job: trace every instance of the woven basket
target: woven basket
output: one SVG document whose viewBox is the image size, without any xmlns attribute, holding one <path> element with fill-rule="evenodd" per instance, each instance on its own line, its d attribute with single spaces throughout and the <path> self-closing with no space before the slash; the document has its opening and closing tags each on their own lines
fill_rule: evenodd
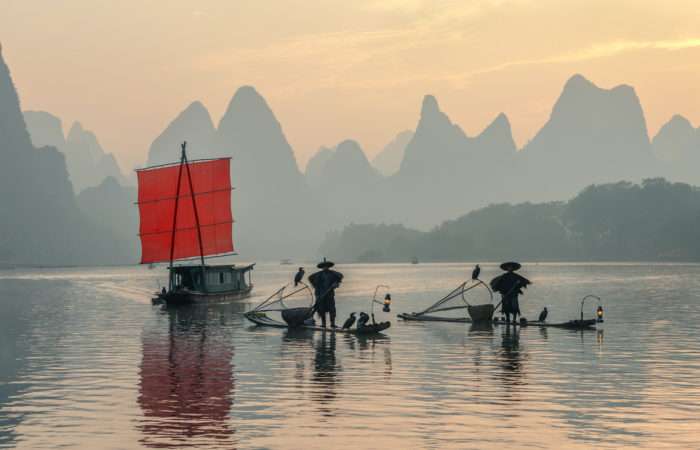
<svg viewBox="0 0 700 450">
<path fill-rule="evenodd" d="M 299 307 L 297 308 L 290 308 L 282 311 L 281 314 L 284 321 L 291 327 L 297 327 L 303 325 L 305 320 L 313 316 L 313 312 L 312 308 L 306 307 Z"/>
<path fill-rule="evenodd" d="M 485 304 L 483 305 L 468 306 L 468 312 L 471 318 L 474 322 L 487 321 L 491 321 L 496 308 L 491 304 Z"/>
</svg>

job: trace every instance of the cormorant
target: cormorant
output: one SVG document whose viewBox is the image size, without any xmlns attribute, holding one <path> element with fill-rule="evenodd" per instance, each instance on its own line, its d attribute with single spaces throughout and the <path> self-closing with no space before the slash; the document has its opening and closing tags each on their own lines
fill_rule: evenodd
<svg viewBox="0 0 700 450">
<path fill-rule="evenodd" d="M 350 316 L 344 323 L 342 327 L 342 329 L 350 329 L 355 322 L 356 321 L 356 317 L 354 312 L 353 311 L 350 315 Z"/>
<path fill-rule="evenodd" d="M 369 321 L 370 317 L 367 313 L 361 311 L 357 326 L 358 329 L 363 327 L 366 326 Z"/>
<path fill-rule="evenodd" d="M 479 265 L 477 264 L 473 270 L 472 275 L 472 280 L 478 280 L 479 278 L 480 273 L 481 269 Z"/>
<path fill-rule="evenodd" d="M 539 322 L 543 322 L 546 320 L 548 313 L 547 307 L 544 307 L 544 308 L 541 312 L 538 319 Z"/>
<path fill-rule="evenodd" d="M 304 276 L 305 272 L 303 267 L 299 267 L 298 271 L 295 276 L 294 279 L 294 286 L 296 287 L 302 280 Z"/>
</svg>

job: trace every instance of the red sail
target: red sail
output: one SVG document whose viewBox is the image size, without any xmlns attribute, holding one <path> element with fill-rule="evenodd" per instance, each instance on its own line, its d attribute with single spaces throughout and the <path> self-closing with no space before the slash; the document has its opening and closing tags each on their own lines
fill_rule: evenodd
<svg viewBox="0 0 700 450">
<path fill-rule="evenodd" d="M 170 260 L 173 224 L 176 223 L 173 258 L 177 259 L 225 253 L 233 251 L 231 201 L 230 158 L 222 159 L 188 162 L 200 226 L 203 252 L 200 250 L 195 213 L 186 166 L 182 165 L 179 196 L 176 193 L 181 164 L 143 169 L 137 172 L 139 189 L 138 198 L 140 217 L 140 234 L 142 249 L 141 263 L 164 262 Z M 178 198 L 177 217 L 174 222 L 176 198 Z"/>
</svg>

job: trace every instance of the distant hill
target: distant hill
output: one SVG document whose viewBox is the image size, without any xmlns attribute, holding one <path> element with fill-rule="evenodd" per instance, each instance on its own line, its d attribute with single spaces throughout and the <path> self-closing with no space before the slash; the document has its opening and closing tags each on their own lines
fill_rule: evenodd
<svg viewBox="0 0 700 450">
<path fill-rule="evenodd" d="M 670 183 L 662 179 L 648 179 L 640 184 L 624 182 L 589 186 L 568 202 L 497 204 L 473 211 L 455 220 L 446 221 L 429 232 L 412 230 L 399 225 L 351 224 L 339 232 L 330 232 L 318 252 L 337 261 L 383 262 L 388 261 L 408 262 L 413 256 L 422 261 L 496 261 L 505 260 L 550 261 L 558 260 L 700 261 L 700 189 L 681 183 Z"/>
<path fill-rule="evenodd" d="M 187 141 L 188 157 L 192 159 L 207 158 L 216 156 L 215 139 L 216 130 L 208 111 L 200 101 L 194 101 L 173 119 L 151 145 L 148 154 L 148 166 L 171 163 L 179 160 L 180 152 L 180 145 L 183 141 Z"/>
<path fill-rule="evenodd" d="M 334 149 L 323 149 L 308 162 L 306 179 L 309 185 L 314 188 L 316 197 L 322 202 L 324 210 L 332 211 L 328 224 L 344 224 L 353 221 L 369 220 L 375 216 L 376 212 L 369 206 L 374 204 L 377 191 L 381 189 L 383 178 L 375 168 L 371 165 L 359 144 L 352 140 L 345 140 L 337 145 Z"/>
<path fill-rule="evenodd" d="M 113 177 L 122 184 L 129 184 L 128 178 L 123 175 L 113 154 L 105 152 L 94 133 L 84 129 L 81 123 L 75 121 L 70 130 L 66 139 L 63 134 L 62 123 L 59 118 L 47 112 L 41 111 L 25 111 L 23 115 L 34 146 L 39 147 L 47 145 L 54 147 L 65 155 L 69 174 L 74 190 L 77 193 L 86 188 L 100 184 L 107 177 Z"/>
<path fill-rule="evenodd" d="M 659 131 L 652 141 L 652 146 L 654 153 L 663 167 L 664 175 L 675 180 L 696 184 L 700 184 L 700 136 L 700 128 L 694 128 L 687 119 L 679 115 L 674 115 Z"/>
<path fill-rule="evenodd" d="M 440 108 L 434 96 L 426 96 L 423 101 L 420 118 L 414 135 L 407 146 L 399 171 L 388 179 L 384 190 L 375 197 L 382 199 L 382 221 L 394 221 L 418 228 L 429 228 L 445 218 L 513 196 L 513 186 L 503 181 L 513 178 L 517 153 L 507 116 L 501 114 L 481 133 L 474 137 L 467 136 L 461 128 L 454 124 Z"/>
<path fill-rule="evenodd" d="M 207 110 L 200 102 L 193 102 L 169 124 L 150 147 L 148 161 L 152 165 L 178 161 L 181 141 L 188 141 L 188 158 L 232 157 L 231 165 L 233 192 L 234 236 L 236 250 L 245 258 L 268 258 L 312 254 L 327 217 L 307 186 L 303 175 L 299 170 L 291 147 L 287 141 L 280 124 L 265 100 L 253 87 L 245 86 L 236 90 L 216 129 Z"/>
<path fill-rule="evenodd" d="M 139 238 L 138 240 L 139 224 L 138 209 L 135 203 L 137 199 L 137 192 L 135 187 L 129 186 L 122 186 L 115 178 L 110 176 L 104 179 L 100 185 L 84 189 L 77 197 L 77 203 L 81 211 L 95 223 L 122 242 L 129 257 L 128 262 L 134 263 L 138 261 L 140 253 Z"/>
<path fill-rule="evenodd" d="M 0 166 L 0 189 L 3 193 L 0 204 L 3 219 L 0 223 L 0 265 L 66 265 L 126 262 L 130 256 L 123 244 L 106 230 L 83 214 L 78 208 L 69 179 L 64 155 L 54 147 L 36 148 L 32 143 L 20 107 L 19 99 L 11 79 L 9 71 L 0 51 L 0 153 L 3 157 L 3 162 Z M 58 138 L 56 131 L 56 121 L 45 115 L 41 118 L 54 130 L 41 135 L 42 144 Z"/>
<path fill-rule="evenodd" d="M 406 147 L 413 137 L 413 130 L 406 130 L 401 132 L 378 153 L 372 160 L 372 164 L 383 176 L 390 176 L 396 173 L 399 169 L 404 156 Z"/>
<path fill-rule="evenodd" d="M 319 187 L 325 177 L 326 165 L 331 158 L 332 160 L 334 153 L 334 149 L 323 146 L 308 160 L 305 172 L 305 176 L 308 186 L 315 189 Z"/>
<path fill-rule="evenodd" d="M 656 169 L 643 112 L 638 97 L 632 87 L 623 85 L 610 89 L 599 88 L 581 75 L 575 75 L 568 80 L 545 125 L 522 150 L 523 163 L 518 184 L 522 194 L 517 199 L 540 200 L 565 199 L 589 184 L 610 182 L 622 179 L 640 181 L 644 178 L 660 174 Z"/>
</svg>

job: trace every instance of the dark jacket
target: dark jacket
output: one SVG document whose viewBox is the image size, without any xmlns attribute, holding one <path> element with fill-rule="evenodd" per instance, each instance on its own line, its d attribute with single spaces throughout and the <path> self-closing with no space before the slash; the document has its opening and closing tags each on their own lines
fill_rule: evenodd
<svg viewBox="0 0 700 450">
<path fill-rule="evenodd" d="M 314 288 L 316 299 L 316 310 L 321 313 L 331 310 L 330 309 L 335 303 L 334 294 L 335 288 L 343 281 L 343 275 L 339 272 L 328 269 L 324 269 L 311 275 L 308 279 Z"/>
<path fill-rule="evenodd" d="M 527 287 L 531 283 L 529 280 L 514 272 L 505 272 L 492 280 L 490 284 L 493 291 L 501 293 L 503 299 L 502 302 L 502 311 L 506 314 L 520 314 L 518 295 L 523 294 L 522 289 Z"/>
</svg>

